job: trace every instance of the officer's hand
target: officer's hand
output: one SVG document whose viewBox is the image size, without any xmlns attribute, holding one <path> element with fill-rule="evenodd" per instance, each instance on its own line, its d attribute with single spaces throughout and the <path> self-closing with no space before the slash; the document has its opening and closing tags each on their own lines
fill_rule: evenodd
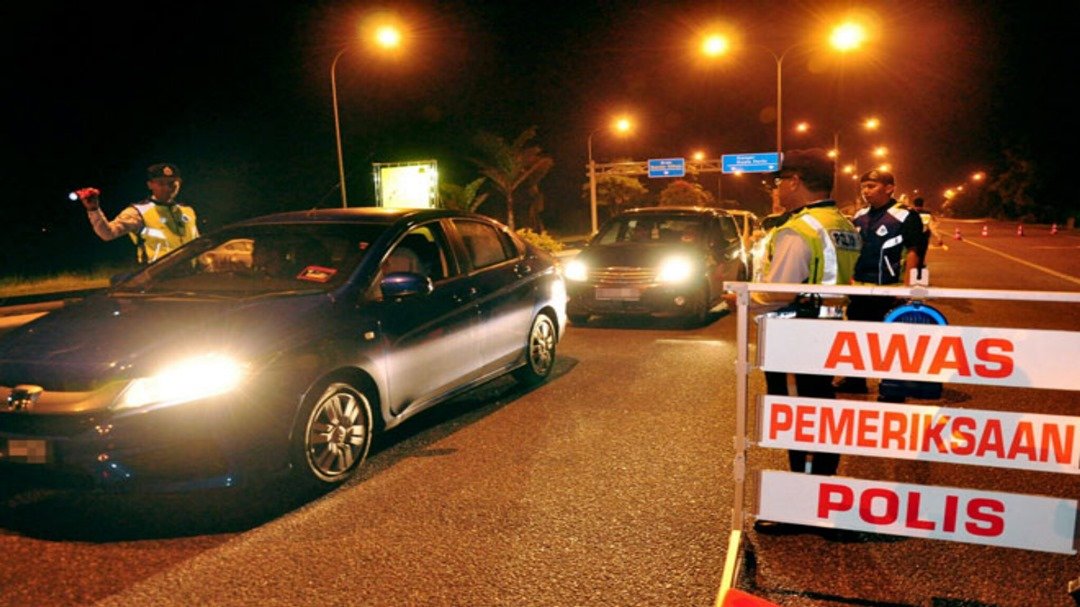
<svg viewBox="0 0 1080 607">
<path fill-rule="evenodd" d="M 99 202 L 100 190 L 92 187 L 87 187 L 74 191 L 79 200 L 88 211 L 98 210 L 99 206 Z"/>
</svg>

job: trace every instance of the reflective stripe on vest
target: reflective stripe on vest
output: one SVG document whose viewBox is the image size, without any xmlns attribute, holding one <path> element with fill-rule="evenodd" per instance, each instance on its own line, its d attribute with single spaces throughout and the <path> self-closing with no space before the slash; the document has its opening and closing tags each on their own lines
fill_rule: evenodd
<svg viewBox="0 0 1080 607">
<path fill-rule="evenodd" d="M 191 207 L 178 204 L 174 206 L 157 204 L 151 201 L 131 205 L 140 213 L 145 227 L 137 233 L 129 234 L 137 248 L 138 262 L 143 263 L 151 263 L 172 250 L 193 239 L 197 234 L 195 212 Z M 179 211 L 179 222 L 168 209 L 173 208 Z"/>
<path fill-rule="evenodd" d="M 823 247 L 822 254 L 823 264 L 820 284 L 831 285 L 836 285 L 838 271 L 836 246 L 831 237 L 818 220 L 808 213 L 801 216 L 800 219 L 811 227 L 818 235 Z"/>
<path fill-rule="evenodd" d="M 782 225 L 774 230 L 790 229 L 800 236 L 811 251 L 811 264 L 806 281 L 811 284 L 850 284 L 859 252 L 861 240 L 857 231 L 847 218 L 840 214 L 834 205 L 818 207 L 810 207 L 798 212 Z M 774 240 L 771 233 L 768 247 L 767 264 L 771 262 L 774 252 Z"/>
</svg>

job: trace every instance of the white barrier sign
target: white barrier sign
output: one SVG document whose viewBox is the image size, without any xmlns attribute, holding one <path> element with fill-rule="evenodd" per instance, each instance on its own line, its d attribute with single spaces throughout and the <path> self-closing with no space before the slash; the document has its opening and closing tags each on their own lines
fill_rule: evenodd
<svg viewBox="0 0 1080 607">
<path fill-rule="evenodd" d="M 773 318 L 764 318 L 759 333 L 759 366 L 768 371 L 834 375 L 849 377 L 880 377 L 924 381 L 1072 390 L 1080 390 L 1080 374 L 1076 373 L 1076 362 L 1080 357 L 1080 332 L 966 327 L 919 324 Z"/>
<path fill-rule="evenodd" d="M 1077 500 L 973 490 L 803 474 L 763 469 L 760 473 L 757 517 L 765 520 L 911 537 L 952 541 L 1066 554 L 1076 554 Z"/>
<path fill-rule="evenodd" d="M 1080 417 L 1076 417 L 872 402 L 764 395 L 761 399 L 757 441 L 766 447 L 966 464 L 1073 474 L 1080 474 Z"/>
</svg>

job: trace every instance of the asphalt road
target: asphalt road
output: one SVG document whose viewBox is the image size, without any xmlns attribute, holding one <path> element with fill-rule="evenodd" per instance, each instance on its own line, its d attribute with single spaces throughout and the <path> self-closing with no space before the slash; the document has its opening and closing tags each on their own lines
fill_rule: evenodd
<svg viewBox="0 0 1080 607">
<path fill-rule="evenodd" d="M 504 379 L 426 414 L 378 441 L 365 473 L 345 487 L 316 499 L 295 496 L 277 486 L 255 492 L 146 497 L 86 495 L 0 488 L 0 605 L 165 605 L 706 606 L 714 603 L 726 552 L 732 502 L 731 467 L 734 418 L 734 317 L 724 314 L 705 327 L 688 330 L 661 323 L 610 321 L 570 330 L 561 345 L 555 378 L 529 393 Z M 743 579 L 744 588 L 783 606 L 900 605 L 944 607 L 1072 607 L 1065 583 L 1080 576 L 1080 559 L 1074 556 L 867 534 L 762 536 L 747 534 L 756 563 Z M 929 252 L 934 286 L 1080 291 L 1080 236 L 1009 232 L 1016 227 L 998 223 L 987 237 L 977 236 L 981 223 L 943 223 L 946 247 Z M 1076 498 L 1078 476 L 844 457 L 840 475 Z M 952 324 L 1080 330 L 1079 306 L 954 300 L 937 304 Z M 1076 393 L 948 385 L 943 400 L 947 405 L 1077 415 Z M 751 467 L 787 468 L 782 452 L 761 449 L 751 452 Z M 761 391 L 760 374 L 754 374 L 751 392 Z"/>
</svg>

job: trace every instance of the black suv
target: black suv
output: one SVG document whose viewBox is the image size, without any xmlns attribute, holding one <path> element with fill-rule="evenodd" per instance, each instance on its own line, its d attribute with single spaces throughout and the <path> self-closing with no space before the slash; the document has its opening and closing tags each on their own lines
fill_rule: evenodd
<svg viewBox="0 0 1080 607">
<path fill-rule="evenodd" d="M 591 315 L 646 315 L 683 317 L 694 324 L 705 324 L 712 309 L 720 303 L 724 280 L 747 280 L 747 255 L 734 217 L 723 210 L 698 207 L 651 207 L 627 210 L 605 222 L 583 250 L 566 265 L 565 274 L 569 298 L 567 310 L 570 321 L 579 325 L 587 323 Z"/>
</svg>

